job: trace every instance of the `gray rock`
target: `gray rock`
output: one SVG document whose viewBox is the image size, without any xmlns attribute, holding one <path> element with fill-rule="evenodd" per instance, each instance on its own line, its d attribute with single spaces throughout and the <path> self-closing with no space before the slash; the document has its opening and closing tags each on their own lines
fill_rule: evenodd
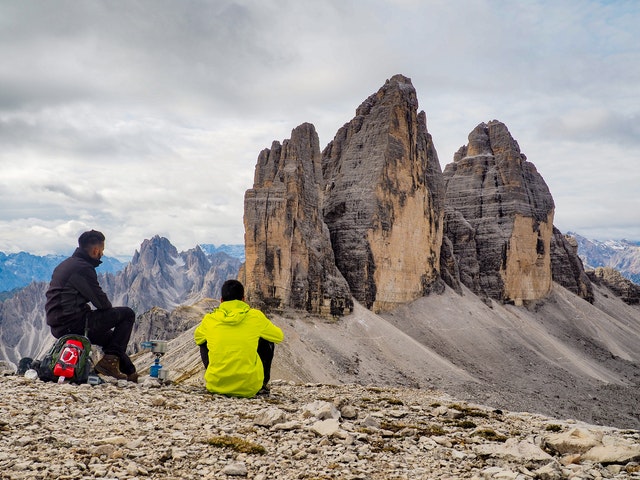
<svg viewBox="0 0 640 480">
<path fill-rule="evenodd" d="M 340 408 L 340 413 L 342 418 L 349 419 L 356 419 L 358 415 L 356 410 L 354 406 L 350 405 L 344 405 L 344 406 Z"/>
<path fill-rule="evenodd" d="M 551 242 L 551 260 L 553 280 L 577 295 L 592 303 L 594 299 L 593 288 L 590 280 L 588 276 L 585 272 L 583 264 L 578 255 L 578 248 L 577 243 L 574 238 L 568 235 L 563 235 L 558 229 L 554 227 Z"/>
<path fill-rule="evenodd" d="M 331 403 L 324 401 L 315 401 L 305 405 L 304 404 L 303 411 L 306 415 L 314 417 L 320 420 L 329 419 L 339 419 L 341 414 L 335 406 Z"/>
<path fill-rule="evenodd" d="M 244 462 L 234 462 L 227 465 L 223 468 L 222 473 L 231 476 L 240 476 L 245 477 L 249 474 L 246 466 Z"/>
<path fill-rule="evenodd" d="M 373 311 L 386 311 L 401 303 L 408 302 L 426 294 L 439 282 L 439 259 L 442 235 L 443 189 L 441 169 L 432 139 L 427 130 L 425 112 L 418 112 L 417 96 L 410 79 L 396 74 L 357 108 L 355 118 L 343 126 L 323 151 L 322 164 L 325 187 L 323 207 L 337 266 L 346 279 L 353 295 L 358 301 Z"/>
<path fill-rule="evenodd" d="M 620 297 L 626 304 L 635 305 L 640 303 L 640 286 L 623 277 L 619 271 L 609 267 L 599 267 L 592 271 L 588 272 L 587 275 L 592 281 L 605 286 L 611 290 L 615 295 Z"/>
<path fill-rule="evenodd" d="M 16 368 L 13 367 L 9 362 L 5 361 L 0 361 L 0 375 L 14 375 L 16 372 Z"/>
<path fill-rule="evenodd" d="M 636 443 L 620 442 L 616 442 L 606 445 L 599 445 L 592 448 L 582 455 L 582 460 L 591 461 L 595 463 L 608 464 L 626 464 L 633 461 L 640 461 L 640 444 Z"/>
<path fill-rule="evenodd" d="M 255 171 L 253 188 L 246 191 L 244 203 L 245 247 L 245 265 L 243 271 L 247 300 L 256 307 L 268 311 L 281 311 L 286 308 L 301 310 L 327 317 L 340 316 L 351 313 L 353 306 L 348 284 L 336 267 L 328 229 L 322 218 L 322 195 L 323 185 L 319 140 L 313 125 L 306 123 L 293 130 L 290 139 L 282 143 L 273 142 L 271 149 L 265 149 L 259 155 Z"/>
<path fill-rule="evenodd" d="M 271 407 L 257 414 L 254 420 L 254 424 L 262 426 L 269 427 L 286 422 L 286 413 L 280 409 L 275 407 Z"/>
<path fill-rule="evenodd" d="M 465 428 L 446 416 L 432 417 L 427 425 L 424 414 L 436 403 L 451 411 L 461 404 L 438 392 L 419 389 L 378 387 L 374 390 L 356 385 L 329 386 L 274 383 L 272 389 L 279 406 L 266 406 L 262 400 L 206 395 L 201 387 L 163 385 L 164 406 L 153 406 L 150 401 L 159 394 L 138 384 L 126 389 L 110 383 L 87 388 L 25 380 L 19 376 L 0 377 L 0 470 L 7 479 L 54 478 L 200 478 L 243 477 L 259 479 L 339 478 L 506 478 L 515 480 L 570 478 L 629 478 L 640 469 L 634 459 L 640 437 L 637 432 L 589 425 L 579 425 L 538 415 L 504 412 L 504 416 L 473 416 L 477 429 Z M 345 398 L 367 415 L 362 421 L 341 423 L 335 418 L 319 420 L 309 414 L 309 405 L 327 403 L 323 398 Z M 538 445 L 543 437 L 552 437 L 545 428 L 552 423 L 564 430 L 557 435 L 560 443 L 569 444 L 580 436 L 596 440 L 589 459 L 579 454 L 568 462 L 569 454 L 543 452 Z M 293 428 L 280 428 L 281 422 L 270 428 L 256 428 L 254 420 L 270 409 L 285 411 Z M 506 438 L 504 444 L 477 434 L 481 431 L 501 432 Z M 402 402 L 402 417 L 395 415 L 401 409 L 385 401 L 392 397 Z"/>
<path fill-rule="evenodd" d="M 523 440 L 519 440 L 515 438 L 508 438 L 504 444 L 487 444 L 478 446 L 473 449 L 475 453 L 482 456 L 490 456 L 500 458 L 508 458 L 520 461 L 547 461 L 552 459 L 552 456 L 547 453 L 527 439 Z"/>
<path fill-rule="evenodd" d="M 547 447 L 560 454 L 584 453 L 594 447 L 602 444 L 603 433 L 600 431 L 594 431 L 584 428 L 574 428 L 568 431 L 560 433 L 547 435 L 545 442 Z"/>
<path fill-rule="evenodd" d="M 314 423 L 311 427 L 312 431 L 313 431 L 319 435 L 328 437 L 339 431 L 340 425 L 338 419 L 330 418 L 325 420 L 320 420 Z"/>
<path fill-rule="evenodd" d="M 444 170 L 446 215 L 445 234 L 452 242 L 454 256 L 458 259 L 460 280 L 477 295 L 485 295 L 497 300 L 516 303 L 543 298 L 549 293 L 552 284 L 550 250 L 553 225 L 554 203 L 547 185 L 532 163 L 528 162 L 504 124 L 495 120 L 477 126 L 469 135 L 469 143 L 457 152 L 452 163 L 447 165 Z"/>
</svg>

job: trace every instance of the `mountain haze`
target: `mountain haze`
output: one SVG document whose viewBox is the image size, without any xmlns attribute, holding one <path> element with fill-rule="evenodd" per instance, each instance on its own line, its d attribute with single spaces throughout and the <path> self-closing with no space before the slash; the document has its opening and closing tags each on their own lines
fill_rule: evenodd
<svg viewBox="0 0 640 480">
<path fill-rule="evenodd" d="M 62 261 L 68 257 L 64 255 L 53 255 L 39 256 L 24 252 L 6 254 L 0 251 L 0 292 L 6 292 L 23 287 L 34 281 L 49 281 L 54 268 Z M 117 272 L 124 268 L 125 264 L 117 259 L 110 257 L 102 257 L 102 263 L 97 270 L 100 273 L 108 272 L 113 273 Z"/>
<path fill-rule="evenodd" d="M 585 268 L 594 269 L 598 267 L 608 267 L 613 268 L 619 271 L 627 278 L 637 284 L 640 284 L 640 242 L 633 242 L 626 240 L 613 240 L 601 241 L 588 239 L 576 233 L 570 235 L 574 236 L 578 244 L 578 248 L 579 254 L 585 264 Z"/>
</svg>

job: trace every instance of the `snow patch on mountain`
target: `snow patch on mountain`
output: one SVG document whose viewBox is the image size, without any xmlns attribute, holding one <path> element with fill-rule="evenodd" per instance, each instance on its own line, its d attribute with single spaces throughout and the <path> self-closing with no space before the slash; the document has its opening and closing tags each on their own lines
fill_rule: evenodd
<svg viewBox="0 0 640 480">
<path fill-rule="evenodd" d="M 607 240 L 601 241 L 588 239 L 576 233 L 569 232 L 569 234 L 575 238 L 578 244 L 578 254 L 583 262 L 586 269 L 594 269 L 600 267 L 609 267 L 619 271 L 624 277 L 639 285 L 640 283 L 640 242 L 624 240 Z"/>
<path fill-rule="evenodd" d="M 0 251 L 0 292 L 6 292 L 24 287 L 33 282 L 37 282 L 41 281 L 48 282 L 55 267 L 61 262 L 69 256 L 67 255 L 51 255 L 39 256 L 24 252 L 6 254 Z M 126 263 L 111 257 L 102 257 L 102 263 L 97 270 L 100 273 L 116 273 L 124 268 Z"/>
</svg>

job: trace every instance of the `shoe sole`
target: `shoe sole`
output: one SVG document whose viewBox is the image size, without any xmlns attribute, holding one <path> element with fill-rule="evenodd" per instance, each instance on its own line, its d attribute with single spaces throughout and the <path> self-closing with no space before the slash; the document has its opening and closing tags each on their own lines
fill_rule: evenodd
<svg viewBox="0 0 640 480">
<path fill-rule="evenodd" d="M 123 374 L 120 374 L 124 376 L 115 376 L 113 375 L 109 372 L 101 368 L 96 365 L 94 368 L 97 373 L 119 380 L 127 380 L 127 376 Z"/>
</svg>

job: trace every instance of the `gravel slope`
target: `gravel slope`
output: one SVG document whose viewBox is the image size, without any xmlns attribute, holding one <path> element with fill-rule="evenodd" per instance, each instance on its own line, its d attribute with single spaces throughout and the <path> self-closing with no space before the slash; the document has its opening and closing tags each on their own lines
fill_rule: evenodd
<svg viewBox="0 0 640 480">
<path fill-rule="evenodd" d="M 387 314 L 376 315 L 357 304 L 352 315 L 333 322 L 291 313 L 271 319 L 285 331 L 285 340 L 277 349 L 271 378 L 299 382 L 414 387 L 441 391 L 460 399 L 514 411 L 526 411 L 622 428 L 640 428 L 640 410 L 637 405 L 640 382 L 640 307 L 625 305 L 604 288 L 596 287 L 594 305 L 589 304 L 556 284 L 552 293 L 545 301 L 524 308 L 494 303 L 490 307 L 468 291 L 461 297 L 448 288 L 444 294 L 425 297 Z M 191 330 L 171 341 L 163 362 L 172 372 L 170 377 L 201 386 L 203 372 Z M 142 370 L 151 364 L 152 356 L 146 353 L 135 360 Z"/>
</svg>

